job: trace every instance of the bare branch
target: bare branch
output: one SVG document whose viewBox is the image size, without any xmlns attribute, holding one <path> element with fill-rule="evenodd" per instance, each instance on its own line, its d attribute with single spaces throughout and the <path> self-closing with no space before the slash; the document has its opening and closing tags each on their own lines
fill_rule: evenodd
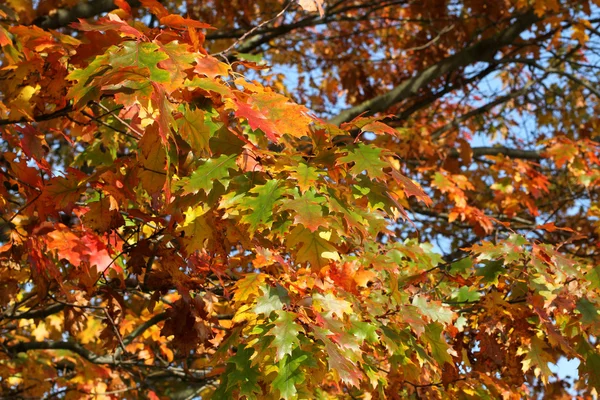
<svg viewBox="0 0 600 400">
<path fill-rule="evenodd" d="M 15 124 L 32 122 L 41 122 L 50 120 L 68 115 L 69 113 L 73 111 L 72 105 L 68 105 L 68 106 L 50 113 L 41 115 L 34 117 L 33 121 L 30 118 L 24 117 L 16 120 L 12 119 L 0 119 L 0 126 Z"/>
<path fill-rule="evenodd" d="M 482 106 L 470 111 L 447 124 L 439 128 L 435 131 L 431 135 L 434 140 L 444 133 L 454 128 L 458 128 L 462 122 L 464 122 L 475 116 L 488 112 L 497 106 L 528 93 L 535 81 L 531 81 L 522 88 L 518 90 L 513 91 L 506 95 L 498 97 L 494 100 Z"/>
<path fill-rule="evenodd" d="M 117 8 L 113 0 L 81 0 L 78 4 L 71 8 L 66 8 L 58 9 L 52 14 L 40 17 L 33 21 L 33 24 L 45 29 L 55 29 L 66 26 L 80 18 L 90 18 L 112 10 Z M 138 7 L 140 4 L 140 0 L 126 0 L 133 7 Z"/>
<path fill-rule="evenodd" d="M 489 156 L 500 155 L 504 155 L 511 158 L 520 159 L 534 160 L 538 161 L 545 158 L 539 151 L 531 150 L 525 150 L 509 148 L 502 146 L 498 146 L 496 147 L 478 147 L 472 148 L 473 156 L 477 157 L 491 155 Z M 451 156 L 457 155 L 459 153 L 454 150 L 451 154 Z"/>
<path fill-rule="evenodd" d="M 124 347 L 133 342 L 134 339 L 145 332 L 150 327 L 167 318 L 167 313 L 163 312 L 154 316 L 154 317 L 142 324 L 132 331 L 129 335 L 122 339 L 121 346 L 116 350 L 114 354 L 99 355 L 87 349 L 80 344 L 75 342 L 66 341 L 30 342 L 20 342 L 11 346 L 6 346 L 6 349 L 14 353 L 25 352 L 31 350 L 69 350 L 79 355 L 90 362 L 97 364 L 120 365 L 129 363 L 118 360 L 122 352 Z M 13 317 L 4 317 L 5 319 L 30 318 L 43 317 L 61 311 L 66 306 L 62 304 L 55 304 L 45 309 L 33 313 L 25 312 Z"/>
<path fill-rule="evenodd" d="M 58 304 L 53 304 L 43 309 L 35 310 L 29 310 L 13 315 L 0 315 L 0 320 L 32 319 L 41 319 L 60 312 L 65 308 L 65 304 L 56 303 Z"/>
<path fill-rule="evenodd" d="M 529 65 L 542 71 L 548 74 L 554 74 L 563 76 L 577 84 L 586 88 L 597 97 L 600 98 L 600 90 L 592 85 L 589 81 L 584 80 L 570 73 L 560 69 L 552 68 L 548 68 L 541 65 L 534 60 L 530 59 L 508 59 L 503 62 L 511 62 L 524 64 Z"/>
<path fill-rule="evenodd" d="M 68 350 L 77 354 L 88 361 L 97 364 L 103 364 L 114 365 L 121 364 L 111 355 L 99 355 L 87 349 L 78 343 L 65 341 L 50 341 L 42 342 L 32 341 L 30 342 L 19 342 L 18 344 L 11 346 L 5 346 L 9 351 L 14 353 L 25 352 L 32 350 Z"/>
<path fill-rule="evenodd" d="M 344 111 L 329 121 L 335 125 L 339 125 L 365 113 L 369 115 L 384 111 L 393 105 L 414 95 L 424 86 L 454 70 L 478 62 L 490 60 L 502 47 L 512 43 L 539 18 L 531 11 L 517 17 L 516 21 L 504 30 L 491 37 L 466 48 L 428 68 L 416 76 L 405 81 L 388 92 L 384 94 L 371 99 Z"/>
<path fill-rule="evenodd" d="M 154 316 L 154 317 L 144 323 L 140 325 L 132 331 L 129 335 L 124 338 L 122 342 L 123 348 L 129 344 L 132 343 L 135 338 L 139 336 L 148 329 L 152 326 L 166 319 L 167 319 L 167 313 L 163 312 Z M 115 358 L 118 358 L 124 350 L 122 348 L 118 348 L 115 352 Z"/>
<path fill-rule="evenodd" d="M 274 17 L 259 24 L 245 33 L 226 49 L 217 53 L 211 55 L 216 56 L 224 56 L 230 51 L 235 48 L 239 45 L 248 37 L 255 33 L 256 31 L 280 18 L 288 9 L 293 2 L 288 2 L 282 10 Z"/>
</svg>

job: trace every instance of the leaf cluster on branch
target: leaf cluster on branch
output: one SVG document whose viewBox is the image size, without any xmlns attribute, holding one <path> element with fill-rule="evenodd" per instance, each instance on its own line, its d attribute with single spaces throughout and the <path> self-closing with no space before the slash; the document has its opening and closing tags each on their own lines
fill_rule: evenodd
<svg viewBox="0 0 600 400">
<path fill-rule="evenodd" d="M 8 398 L 293 399 L 304 398 L 500 398 L 597 396 L 600 361 L 599 145 L 598 58 L 600 11 L 596 1 L 505 0 L 492 3 L 479 0 L 370 1 L 364 0 L 111 1 L 11 0 L 0 8 L 0 398 Z M 577 376 L 568 381 L 549 367 L 564 359 L 579 361 Z"/>
</svg>

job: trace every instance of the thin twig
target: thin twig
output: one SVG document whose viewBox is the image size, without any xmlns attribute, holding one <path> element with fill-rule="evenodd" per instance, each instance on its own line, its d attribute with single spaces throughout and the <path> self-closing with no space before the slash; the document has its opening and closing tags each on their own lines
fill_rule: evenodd
<svg viewBox="0 0 600 400">
<path fill-rule="evenodd" d="M 123 130 L 115 127 L 105 122 L 100 119 L 102 117 L 95 117 L 87 112 L 82 110 L 81 113 L 85 116 L 98 123 L 108 128 L 133 139 L 138 141 L 139 137 L 134 136 Z M 109 114 L 109 112 L 106 113 L 101 116 L 103 116 Z"/>
<path fill-rule="evenodd" d="M 214 56 L 218 56 L 225 57 L 226 52 L 227 53 L 239 45 L 249 36 L 266 25 L 274 21 L 282 16 L 287 10 L 291 6 L 292 2 L 290 1 L 276 16 L 270 19 L 265 21 L 246 32 L 231 45 L 223 51 L 216 53 L 210 55 Z"/>
<path fill-rule="evenodd" d="M 60 117 L 65 116 L 69 113 L 73 111 L 72 104 L 48 114 L 40 115 L 32 118 L 23 117 L 17 120 L 7 119 L 0 119 L 0 126 L 23 123 L 40 122 L 51 120 Z"/>
<path fill-rule="evenodd" d="M 13 215 L 8 221 L 9 223 L 13 221 L 17 216 L 36 201 L 38 200 L 42 193 L 43 192 L 39 192 L 33 199 L 28 202 Z"/>
<path fill-rule="evenodd" d="M 409 384 L 416 388 L 420 388 L 431 387 L 440 386 L 444 385 L 444 382 L 440 382 L 425 384 L 416 384 L 406 380 L 405 379 L 404 383 Z M 463 381 L 467 379 L 468 378 L 459 378 L 447 383 L 455 383 L 459 381 Z"/>
<path fill-rule="evenodd" d="M 108 113 L 112 113 L 115 118 L 120 122 L 127 127 L 138 136 L 138 139 L 142 137 L 143 133 L 140 132 L 127 122 L 121 118 L 117 115 L 112 112 L 114 112 L 115 111 L 111 111 L 105 106 L 100 103 L 94 103 L 97 105 L 101 108 L 106 112 Z"/>
<path fill-rule="evenodd" d="M 121 348 L 124 353 L 125 351 L 125 345 L 124 345 L 122 337 L 113 319 L 106 308 L 104 308 L 104 313 L 107 318 L 111 324 L 112 327 L 118 339 Z"/>
</svg>

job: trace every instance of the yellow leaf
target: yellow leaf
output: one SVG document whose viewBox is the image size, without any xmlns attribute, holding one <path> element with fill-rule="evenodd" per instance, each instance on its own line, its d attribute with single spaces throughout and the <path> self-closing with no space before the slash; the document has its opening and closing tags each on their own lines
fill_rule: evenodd
<svg viewBox="0 0 600 400">
<path fill-rule="evenodd" d="M 185 220 L 183 224 L 183 231 L 185 235 L 183 239 L 183 243 L 187 254 L 190 254 L 197 250 L 205 249 L 205 241 L 213 238 L 212 229 L 207 220 L 210 220 L 207 210 L 201 204 L 195 208 L 189 207 L 185 214 Z"/>
<path fill-rule="evenodd" d="M 30 101 L 34 94 L 40 89 L 40 85 L 36 85 L 36 87 L 28 86 L 23 87 L 18 94 L 14 100 L 10 103 L 11 113 L 11 118 L 18 119 L 22 117 L 26 117 L 33 120 L 33 105 Z"/>
<path fill-rule="evenodd" d="M 582 46 L 586 44 L 586 43 L 589 39 L 589 37 L 586 32 L 586 26 L 590 24 L 587 20 L 583 20 L 579 23 L 574 25 L 573 28 L 572 39 L 577 40 Z"/>
<path fill-rule="evenodd" d="M 86 328 L 82 331 L 77 334 L 77 338 L 82 344 L 86 344 L 94 342 L 97 340 L 103 327 L 99 320 L 89 317 L 86 322 Z"/>
<path fill-rule="evenodd" d="M 49 333 L 44 322 L 40 320 L 37 327 L 32 331 L 32 335 L 35 337 L 36 341 L 42 341 L 48 338 L 49 337 Z"/>
<path fill-rule="evenodd" d="M 237 311 L 232 320 L 232 323 L 236 324 L 242 322 L 246 321 L 250 322 L 256 320 L 257 316 L 254 312 L 248 310 L 254 309 L 254 307 L 255 306 L 246 304 L 247 305 L 242 305 Z"/>
<path fill-rule="evenodd" d="M 321 18 L 324 14 L 323 4 L 323 0 L 299 0 L 298 2 L 299 4 L 305 11 L 312 12 L 318 11 Z"/>
<path fill-rule="evenodd" d="M 172 362 L 174 358 L 174 354 L 172 350 L 168 347 L 166 343 L 162 343 L 160 346 L 161 353 L 164 355 L 168 362 Z"/>
</svg>

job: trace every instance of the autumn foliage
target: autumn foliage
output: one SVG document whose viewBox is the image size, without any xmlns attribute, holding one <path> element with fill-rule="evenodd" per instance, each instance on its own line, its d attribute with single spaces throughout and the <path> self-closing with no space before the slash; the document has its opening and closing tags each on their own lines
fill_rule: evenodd
<svg viewBox="0 0 600 400">
<path fill-rule="evenodd" d="M 82 15 L 77 1 L 10 1 L 0 6 L 0 398 L 131 398 L 298 399 L 500 398 L 594 396 L 600 388 L 600 253 L 599 193 L 600 179 L 597 66 L 598 5 L 591 1 L 530 0 L 394 1 L 136 1 L 95 2 L 97 15 Z M 577 376 L 565 380 L 550 366 L 560 360 L 578 360 Z M 279 73 L 278 66 L 296 67 L 294 74 Z"/>
</svg>

